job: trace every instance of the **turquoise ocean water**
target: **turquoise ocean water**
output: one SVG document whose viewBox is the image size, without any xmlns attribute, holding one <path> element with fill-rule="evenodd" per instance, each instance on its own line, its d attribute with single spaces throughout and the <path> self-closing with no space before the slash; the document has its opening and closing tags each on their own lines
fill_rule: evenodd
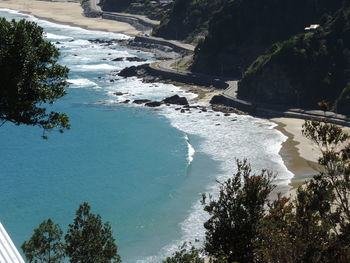
<svg viewBox="0 0 350 263">
<path fill-rule="evenodd" d="M 114 44 L 109 46 L 88 41 L 95 39 L 122 39 L 128 36 L 64 26 L 41 20 L 9 10 L 0 10 L 0 15 L 10 19 L 24 18 L 35 21 L 45 29 L 46 37 L 60 48 L 62 56 L 59 63 L 70 67 L 68 95 L 58 101 L 54 106 L 55 110 L 67 113 L 70 117 L 72 129 L 63 134 L 49 133 L 49 140 L 41 139 L 41 129 L 8 124 L 0 128 L 0 220 L 5 226 L 17 247 L 30 237 L 34 228 L 47 218 L 51 218 L 65 228 L 73 220 L 75 211 L 80 203 L 86 201 L 91 204 L 93 212 L 101 214 L 103 220 L 111 223 L 124 263 L 159 262 L 185 240 L 203 240 L 202 224 L 206 217 L 199 203 L 201 192 L 215 192 L 217 179 L 224 180 L 234 171 L 235 158 L 249 158 L 255 169 L 268 168 L 279 173 L 277 183 L 283 185 L 288 183 L 292 175 L 285 167 L 278 153 L 285 136 L 273 129 L 274 125 L 267 121 L 246 116 L 232 116 L 226 117 L 219 113 L 194 111 L 190 114 L 181 114 L 172 107 L 162 107 L 158 109 L 149 109 L 141 106 L 118 104 L 122 100 L 139 98 L 160 99 L 175 94 L 185 95 L 191 100 L 196 96 L 177 87 L 158 83 L 146 84 L 135 78 L 121 79 L 111 82 L 111 73 L 138 62 L 113 62 L 116 57 L 141 57 L 153 61 L 151 54 L 127 49 Z M 114 96 L 115 91 L 126 93 L 121 96 Z"/>
</svg>

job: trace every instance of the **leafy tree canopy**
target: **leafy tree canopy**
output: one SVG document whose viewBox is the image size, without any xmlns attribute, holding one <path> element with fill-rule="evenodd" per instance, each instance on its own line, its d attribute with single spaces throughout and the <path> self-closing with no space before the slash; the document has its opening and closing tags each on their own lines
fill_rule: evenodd
<svg viewBox="0 0 350 263">
<path fill-rule="evenodd" d="M 16 20 L 8 21 L 0 17 L 0 124 L 1 126 L 6 122 L 11 122 L 17 125 L 23 124 L 42 127 L 45 130 L 51 130 L 58 127 L 61 132 L 69 127 L 68 115 L 56 112 L 47 112 L 46 105 L 54 103 L 56 99 L 60 98 L 66 94 L 64 89 L 67 85 L 66 79 L 68 74 L 68 68 L 62 66 L 56 63 L 59 57 L 59 53 L 56 47 L 48 41 L 43 38 L 43 29 L 34 23 L 25 20 L 15 21 Z"/>
<path fill-rule="evenodd" d="M 205 263 L 205 262 L 204 258 L 200 256 L 200 250 L 199 250 L 194 247 L 188 248 L 186 243 L 184 243 L 179 249 L 179 250 L 174 253 L 171 257 L 167 257 L 163 262 L 164 263 Z"/>
<path fill-rule="evenodd" d="M 258 175 L 252 174 L 251 167 L 246 160 L 237 162 L 238 169 L 236 174 L 221 185 L 218 200 L 213 200 L 209 195 L 209 202 L 204 194 L 203 198 L 204 210 L 210 214 L 210 219 L 204 225 L 206 232 L 205 251 L 216 260 L 213 262 L 233 262 L 235 261 L 248 263 L 253 262 L 254 254 L 254 245 L 253 241 L 257 234 L 257 227 L 259 220 L 264 216 L 264 207 L 267 203 L 269 195 L 274 188 L 271 182 L 274 177 L 271 172 L 264 170 Z"/>
<path fill-rule="evenodd" d="M 117 253 L 117 247 L 115 244 L 115 240 L 112 235 L 111 227 L 109 223 L 102 224 L 101 217 L 91 213 L 89 204 L 85 202 L 86 203 L 81 204 L 76 213 L 76 217 L 73 223 L 69 225 L 68 231 L 65 237 L 66 243 L 66 252 L 70 259 L 70 263 L 117 263 L 121 262 L 120 256 Z"/>
<path fill-rule="evenodd" d="M 34 234 L 32 236 L 29 240 L 23 243 L 22 249 L 26 257 L 30 263 L 59 263 L 64 256 L 64 247 L 62 241 L 61 243 L 62 233 L 63 233 L 59 225 L 53 223 L 53 222 L 50 218 L 46 221 L 42 222 L 38 228 L 34 230 Z"/>
<path fill-rule="evenodd" d="M 101 216 L 90 213 L 90 207 L 88 203 L 81 204 L 76 212 L 76 217 L 73 223 L 69 225 L 69 228 L 65 237 L 65 242 L 60 240 L 63 233 L 59 226 L 55 224 L 49 219 L 45 221 L 35 230 L 31 238 L 22 244 L 22 249 L 29 263 L 52 263 L 67 262 L 67 260 L 72 263 L 121 263 L 120 257 L 117 252 L 117 247 L 115 243 L 109 223 L 102 223 Z"/>
</svg>

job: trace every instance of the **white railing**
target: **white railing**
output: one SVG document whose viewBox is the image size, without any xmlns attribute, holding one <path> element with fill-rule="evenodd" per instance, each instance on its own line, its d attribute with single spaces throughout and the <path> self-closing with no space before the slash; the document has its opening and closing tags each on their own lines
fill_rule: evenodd
<svg viewBox="0 0 350 263">
<path fill-rule="evenodd" d="M 1 223 L 0 224 L 0 263 L 25 263 L 15 246 L 10 237 Z"/>
</svg>

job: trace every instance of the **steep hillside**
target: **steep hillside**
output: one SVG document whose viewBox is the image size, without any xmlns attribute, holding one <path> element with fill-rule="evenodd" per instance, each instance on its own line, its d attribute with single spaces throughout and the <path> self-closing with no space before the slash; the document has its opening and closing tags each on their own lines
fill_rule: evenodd
<svg viewBox="0 0 350 263">
<path fill-rule="evenodd" d="M 285 40 L 295 34 L 302 32 L 307 25 L 319 23 L 320 19 L 324 13 L 332 13 L 336 10 L 341 7 L 342 0 L 244 0 L 227 0 L 222 9 L 215 14 L 209 25 L 209 31 L 207 36 L 203 42 L 197 47 L 194 61 L 192 68 L 195 71 L 240 77 L 247 67 L 262 53 L 275 42 Z"/>
<path fill-rule="evenodd" d="M 207 32 L 209 22 L 213 15 L 227 0 L 176 0 L 172 9 L 170 13 L 163 18 L 159 27 L 154 28 L 153 35 L 163 37 L 169 39 L 184 40 L 188 42 L 196 41 L 197 38 L 205 35 Z"/>
<path fill-rule="evenodd" d="M 269 52 L 257 59 L 248 69 L 240 83 L 238 93 L 239 97 L 265 103 L 284 104 L 295 106 L 310 107 L 316 108 L 316 103 L 323 100 L 331 102 L 333 109 L 343 113 L 350 114 L 350 14 L 349 1 L 345 1 L 345 6 L 341 9 L 333 16 L 324 17 L 321 26 L 316 31 L 297 35 L 288 40 L 278 44 L 271 48 Z"/>
<path fill-rule="evenodd" d="M 118 12 L 122 12 L 134 14 L 145 15 L 151 19 L 158 20 L 162 19 L 164 15 L 166 15 L 172 6 L 172 2 L 166 2 L 147 0 L 103 0 L 100 2 L 103 11 Z"/>
</svg>

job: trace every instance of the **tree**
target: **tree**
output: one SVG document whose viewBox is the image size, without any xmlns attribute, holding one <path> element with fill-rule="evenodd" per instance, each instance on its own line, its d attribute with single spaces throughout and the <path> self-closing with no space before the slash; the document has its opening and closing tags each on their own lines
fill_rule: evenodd
<svg viewBox="0 0 350 263">
<path fill-rule="evenodd" d="M 204 210 L 208 212 L 211 217 L 204 225 L 206 232 L 205 251 L 212 257 L 214 262 L 235 262 L 235 261 L 248 263 L 253 262 L 254 246 L 254 240 L 257 235 L 257 227 L 259 220 L 264 216 L 264 207 L 267 203 L 267 199 L 274 187 L 271 182 L 273 178 L 272 173 L 264 170 L 258 175 L 252 173 L 250 165 L 245 161 L 237 161 L 238 171 L 234 176 L 222 184 L 220 184 L 220 191 L 218 199 L 214 201 L 209 195 L 209 202 L 206 202 L 206 195 L 203 196 L 203 204 L 205 204 Z"/>
<path fill-rule="evenodd" d="M 43 29 L 34 23 L 24 20 L 17 21 L 13 20 L 9 22 L 0 17 L 0 84 L 0 122 L 0 126 L 7 122 L 11 122 L 17 125 L 23 124 L 42 127 L 45 131 L 58 128 L 60 132 L 69 128 L 69 124 L 68 115 L 56 112 L 48 112 L 46 106 L 54 103 L 56 99 L 60 98 L 66 94 L 64 89 L 67 85 L 66 79 L 68 75 L 68 68 L 58 64 L 59 52 L 55 46 L 43 38 Z"/>
<path fill-rule="evenodd" d="M 121 263 L 120 257 L 117 253 L 117 247 L 115 243 L 115 240 L 112 235 L 111 227 L 109 223 L 102 224 L 100 215 L 91 214 L 89 204 L 85 202 L 86 203 L 81 204 L 79 208 L 76 212 L 76 217 L 73 223 L 69 225 L 68 231 L 65 237 L 66 245 L 66 253 L 69 257 L 71 263 Z"/>
<path fill-rule="evenodd" d="M 303 135 L 317 144 L 322 154 L 318 162 L 323 168 L 306 184 L 298 188 L 296 198 L 292 200 L 280 197 L 270 205 L 266 216 L 259 222 L 257 243 L 255 251 L 257 262 L 284 262 L 288 263 L 301 262 L 308 262 L 312 263 L 321 262 L 331 262 L 344 263 L 350 261 L 350 169 L 350 153 L 349 136 L 338 126 L 321 121 L 306 121 L 303 127 Z"/>
<path fill-rule="evenodd" d="M 31 238 L 27 241 L 23 243 L 21 247 L 27 259 L 31 263 L 55 263 L 61 262 L 61 260 L 64 256 L 64 249 L 63 244 L 61 241 L 62 231 L 58 225 L 53 223 L 51 219 L 46 220 L 48 221 L 43 221 L 38 228 L 34 230 L 34 233 Z"/>
<path fill-rule="evenodd" d="M 184 243 L 179 249 L 179 250 L 174 253 L 171 257 L 167 257 L 166 259 L 161 262 L 165 263 L 205 263 L 204 259 L 200 256 L 200 250 L 199 250 L 194 247 L 188 248 L 186 243 Z"/>
</svg>

